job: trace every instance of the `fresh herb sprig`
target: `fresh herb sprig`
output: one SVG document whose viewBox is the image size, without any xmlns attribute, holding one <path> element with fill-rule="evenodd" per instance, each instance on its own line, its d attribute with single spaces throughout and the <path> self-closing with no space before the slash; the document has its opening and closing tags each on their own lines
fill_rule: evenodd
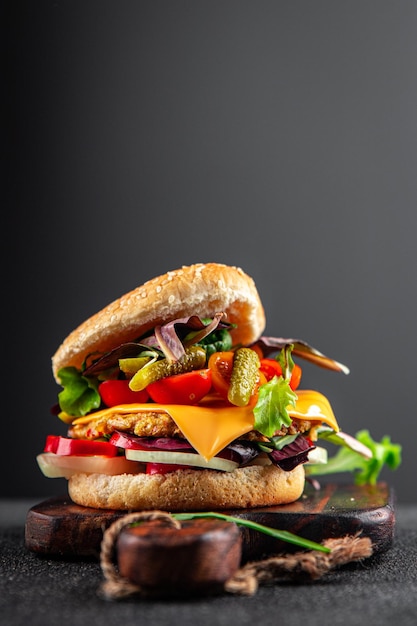
<svg viewBox="0 0 417 626">
<path fill-rule="evenodd" d="M 288 531 L 280 530 L 271 528 L 252 521 L 235 517 L 220 513 L 212 512 L 202 512 L 200 513 L 173 513 L 171 516 L 180 521 L 185 521 L 200 518 L 211 518 L 218 519 L 237 524 L 239 526 L 243 526 L 270 536 L 277 539 L 296 545 L 300 547 L 327 553 L 331 551 L 328 547 L 310 540 L 298 536 Z"/>
<path fill-rule="evenodd" d="M 381 472 L 385 465 L 392 470 L 397 469 L 401 463 L 402 445 L 392 442 L 389 436 L 384 436 L 380 442 L 374 440 L 367 429 L 362 430 L 356 433 L 355 438 L 343 433 L 337 433 L 326 427 L 321 427 L 317 432 L 319 437 L 332 443 L 341 446 L 336 454 L 328 460 L 326 464 L 308 465 L 306 472 L 307 476 L 316 476 L 349 472 L 354 473 L 354 482 L 358 485 L 375 485 Z M 361 447 L 368 451 L 368 456 L 361 451 Z"/>
</svg>

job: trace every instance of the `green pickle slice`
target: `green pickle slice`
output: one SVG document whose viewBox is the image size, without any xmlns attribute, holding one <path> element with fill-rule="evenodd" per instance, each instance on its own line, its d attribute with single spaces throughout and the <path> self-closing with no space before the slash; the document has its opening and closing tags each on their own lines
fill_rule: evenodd
<svg viewBox="0 0 417 626">
<path fill-rule="evenodd" d="M 130 389 L 134 391 L 140 391 L 144 389 L 153 382 L 165 377 L 183 373 L 197 369 L 202 369 L 206 362 L 206 353 L 204 349 L 198 346 L 192 346 L 186 350 L 184 355 L 178 361 L 170 362 L 166 359 L 162 359 L 148 364 L 137 371 L 131 379 L 129 383 Z"/>
<path fill-rule="evenodd" d="M 119 367 L 121 371 L 125 373 L 128 377 L 132 377 L 136 372 L 147 364 L 151 359 L 151 357 L 131 357 L 119 359 Z"/>
<path fill-rule="evenodd" d="M 249 348 L 238 348 L 235 353 L 228 394 L 228 400 L 233 404 L 237 406 L 247 406 L 253 393 L 257 381 L 260 364 L 259 358 L 256 352 Z"/>
</svg>

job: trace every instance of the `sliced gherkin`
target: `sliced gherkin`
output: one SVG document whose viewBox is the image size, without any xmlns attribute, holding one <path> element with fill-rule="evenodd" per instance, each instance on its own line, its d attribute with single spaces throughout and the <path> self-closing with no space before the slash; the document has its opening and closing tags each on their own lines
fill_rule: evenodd
<svg viewBox="0 0 417 626">
<path fill-rule="evenodd" d="M 134 374 L 129 383 L 130 389 L 134 391 L 140 391 L 144 389 L 150 384 L 155 381 L 165 377 L 187 372 L 196 369 L 202 369 L 206 362 L 206 353 L 204 349 L 198 346 L 192 346 L 186 350 L 184 355 L 177 361 L 171 362 L 166 359 L 162 359 L 148 364 L 143 367 Z"/>
<path fill-rule="evenodd" d="M 235 353 L 228 394 L 228 400 L 233 404 L 237 406 L 247 406 L 253 393 L 258 377 L 258 372 L 260 364 L 259 358 L 256 352 L 249 348 L 238 348 Z"/>
<path fill-rule="evenodd" d="M 132 377 L 139 370 L 147 364 L 151 359 L 151 357 L 147 356 L 145 357 L 137 357 L 123 358 L 119 359 L 119 367 L 121 371 L 125 373 L 128 378 Z"/>
</svg>

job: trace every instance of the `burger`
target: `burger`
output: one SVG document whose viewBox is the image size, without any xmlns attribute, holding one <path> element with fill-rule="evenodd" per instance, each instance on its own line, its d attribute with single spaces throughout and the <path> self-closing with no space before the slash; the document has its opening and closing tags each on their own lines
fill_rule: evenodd
<svg viewBox="0 0 417 626">
<path fill-rule="evenodd" d="M 79 505 L 104 509 L 190 511 L 247 508 L 285 504 L 297 500 L 304 491 L 306 464 L 327 462 L 324 449 L 316 444 L 320 430 L 337 435 L 339 427 L 329 401 L 319 391 L 301 389 L 302 368 L 295 360 L 306 359 L 331 370 L 348 373 L 347 368 L 299 339 L 265 336 L 265 312 L 253 279 L 239 268 L 217 263 L 199 263 L 172 271 L 148 281 L 113 302 L 85 321 L 66 338 L 52 357 L 53 376 L 61 388 L 54 411 L 66 428 L 65 435 L 49 435 L 37 460 L 44 476 L 67 478 L 70 498 Z"/>
</svg>

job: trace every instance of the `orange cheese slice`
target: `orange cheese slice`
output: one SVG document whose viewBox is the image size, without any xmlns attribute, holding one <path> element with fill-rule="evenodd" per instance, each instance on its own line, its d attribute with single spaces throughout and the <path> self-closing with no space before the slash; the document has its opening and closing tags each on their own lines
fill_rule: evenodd
<svg viewBox="0 0 417 626">
<path fill-rule="evenodd" d="M 329 401 L 324 395 L 316 391 L 310 390 L 297 390 L 297 399 L 295 407 L 290 407 L 288 410 L 288 414 L 294 418 L 303 419 L 320 424 L 321 423 L 325 423 L 337 432 L 339 428 L 337 421 Z"/>
<path fill-rule="evenodd" d="M 116 412 L 120 414 L 131 414 L 137 412 L 154 412 L 168 413 L 189 442 L 205 459 L 209 460 L 237 438 L 253 430 L 254 424 L 253 412 L 251 407 L 239 407 L 227 405 L 220 403 L 212 398 L 208 398 L 199 405 L 188 406 L 184 405 L 130 404 L 120 405 L 99 411 L 94 414 L 75 419 L 73 424 L 83 424 L 113 416 Z M 309 420 L 316 423 L 325 423 L 335 430 L 339 430 L 337 423 L 329 402 L 323 395 L 315 391 L 297 390 L 298 399 L 295 406 L 288 409 L 289 416 Z"/>
<path fill-rule="evenodd" d="M 193 407 L 195 411 L 182 411 L 183 407 L 176 406 L 167 410 L 186 438 L 191 444 L 205 459 L 209 460 L 237 438 L 253 430 L 254 419 L 252 408 L 248 407 L 232 407 L 228 406 L 218 407 Z"/>
<path fill-rule="evenodd" d="M 201 405 L 180 405 L 132 404 L 120 405 L 97 412 L 92 415 L 76 419 L 73 424 L 89 423 L 93 420 L 104 419 L 107 414 L 110 418 L 116 412 L 120 414 L 150 411 L 168 413 L 189 442 L 205 459 L 209 460 L 235 439 L 252 430 L 254 421 L 252 407 L 236 407 L 207 401 Z"/>
</svg>

